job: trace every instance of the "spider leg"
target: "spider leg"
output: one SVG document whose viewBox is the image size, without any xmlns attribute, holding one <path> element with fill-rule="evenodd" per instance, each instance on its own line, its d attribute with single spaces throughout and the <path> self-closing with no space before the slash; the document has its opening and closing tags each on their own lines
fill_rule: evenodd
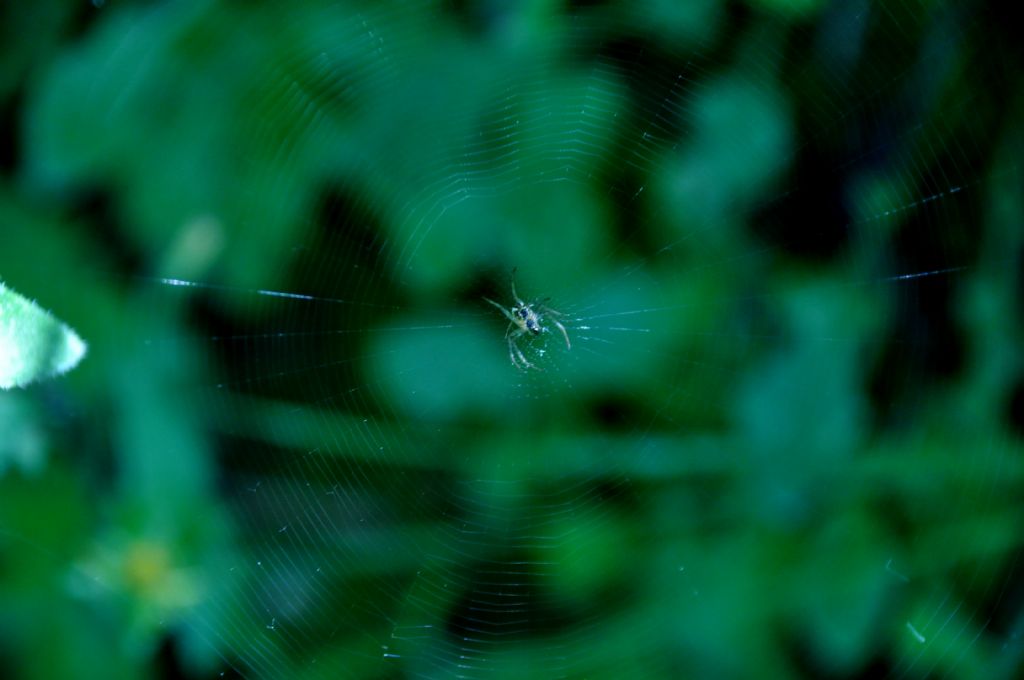
<svg viewBox="0 0 1024 680">
<path fill-rule="evenodd" d="M 517 271 L 517 267 L 513 267 L 511 274 L 511 285 L 512 295 L 516 302 L 520 306 L 524 306 L 525 303 L 518 297 L 515 286 L 515 276 Z"/>
<path fill-rule="evenodd" d="M 567 349 L 571 349 L 571 344 L 566 329 L 563 324 L 553 318 L 550 320 L 558 327 L 562 334 L 565 340 L 567 345 Z"/>
<path fill-rule="evenodd" d="M 560 330 L 566 342 L 568 349 L 571 349 L 571 344 L 565 326 L 555 318 L 551 318 L 551 320 Z M 552 317 L 563 317 L 564 315 L 560 312 L 549 307 L 542 305 L 541 310 L 546 314 Z"/>
<path fill-rule="evenodd" d="M 488 298 L 484 297 L 483 299 L 497 308 L 502 312 L 504 316 L 514 323 L 516 322 L 516 318 L 512 314 L 506 307 Z"/>
<path fill-rule="evenodd" d="M 511 362 L 513 366 L 520 370 L 524 370 L 519 364 L 514 353 L 514 347 L 512 339 L 508 337 L 509 357 Z"/>
<path fill-rule="evenodd" d="M 510 357 L 514 366 L 520 370 L 525 371 L 530 368 L 541 370 L 528 360 L 516 343 L 516 340 L 525 333 L 522 329 L 516 326 L 511 334 L 506 335 L 509 347 Z"/>
<path fill-rule="evenodd" d="M 510 346 L 515 351 L 521 365 L 521 370 L 525 370 L 531 368 L 538 370 L 542 370 L 527 360 L 519 347 L 515 344 L 513 339 L 510 338 L 509 342 Z"/>
</svg>

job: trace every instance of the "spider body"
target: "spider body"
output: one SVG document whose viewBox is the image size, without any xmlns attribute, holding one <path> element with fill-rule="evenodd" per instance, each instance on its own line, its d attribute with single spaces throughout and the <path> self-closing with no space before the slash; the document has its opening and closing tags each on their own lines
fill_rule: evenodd
<svg viewBox="0 0 1024 680">
<path fill-rule="evenodd" d="M 531 368 L 541 370 L 527 359 L 517 344 L 517 340 L 523 336 L 537 336 L 550 330 L 543 324 L 545 315 L 558 328 L 565 340 L 568 350 L 572 347 L 565 327 L 556 317 L 561 317 L 561 313 L 537 301 L 528 304 L 519 298 L 516 292 L 514 278 L 515 270 L 513 270 L 513 279 L 511 283 L 512 295 L 516 305 L 506 307 L 488 298 L 483 298 L 489 303 L 499 309 L 510 322 L 505 334 L 508 345 L 510 362 L 521 371 Z"/>
</svg>

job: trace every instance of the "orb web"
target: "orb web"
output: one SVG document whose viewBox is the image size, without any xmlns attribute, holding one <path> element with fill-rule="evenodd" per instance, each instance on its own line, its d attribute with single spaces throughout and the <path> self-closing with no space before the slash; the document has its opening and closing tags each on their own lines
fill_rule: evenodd
<svg viewBox="0 0 1024 680">
<path fill-rule="evenodd" d="M 222 494 L 237 526 L 238 548 L 213 577 L 217 584 L 188 624 L 239 674 L 255 677 L 710 676 L 858 672 L 867 661 L 898 678 L 967 673 L 1020 660 L 1019 513 L 1005 502 L 1022 486 L 1019 443 L 999 420 L 997 374 L 1021 369 L 1006 347 L 1000 310 L 1011 309 L 1021 238 L 999 225 L 1020 212 L 983 214 L 988 196 L 1018 184 L 1019 124 L 971 118 L 994 105 L 966 95 L 957 78 L 981 78 L 987 92 L 1013 87 L 994 57 L 967 51 L 992 19 L 938 3 L 854 3 L 806 10 L 765 2 L 703 3 L 676 14 L 656 3 L 583 3 L 522 9 L 487 3 L 307 3 L 297 10 L 269 6 L 194 10 L 198 27 L 218 12 L 233 12 L 232 45 L 252 32 L 267 39 L 226 142 L 224 180 L 249 187 L 241 197 L 214 200 L 225 235 L 223 265 L 194 276 L 171 265 L 145 282 L 160 306 L 189 305 L 201 330 L 201 354 L 215 378 L 180 395 L 201 400 L 219 444 Z M 514 340 L 532 367 L 522 371 L 510 362 L 505 318 L 484 299 L 512 306 L 512 270 L 519 297 L 558 312 L 541 315 L 547 332 Z M 964 346 L 963 324 L 977 324 L 992 347 Z M 976 386 L 957 399 L 949 384 Z M 564 322 L 571 349 L 551 323 Z"/>
</svg>

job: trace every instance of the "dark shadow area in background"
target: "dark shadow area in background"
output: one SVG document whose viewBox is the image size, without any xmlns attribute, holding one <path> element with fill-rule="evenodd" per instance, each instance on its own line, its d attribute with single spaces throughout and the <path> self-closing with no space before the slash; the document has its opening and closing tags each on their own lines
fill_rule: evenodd
<svg viewBox="0 0 1024 680">
<path fill-rule="evenodd" d="M 396 291 L 387 284 L 390 278 L 375 281 L 372 287 L 366 286 L 360 271 L 367 277 L 372 273 L 388 269 L 387 257 L 391 252 L 383 236 L 385 232 L 377 216 L 368 209 L 365 199 L 360 201 L 353 188 L 338 183 L 321 188 L 315 210 L 317 228 L 314 233 L 314 246 L 305 251 L 300 259 L 302 266 L 296 278 L 304 285 L 311 286 L 310 294 L 328 296 L 351 295 L 353 291 L 343 291 L 314 288 L 325 281 L 365 284 L 357 290 L 361 302 L 378 303 L 395 299 Z M 342 275 L 333 270 L 341 266 L 348 268 L 352 275 Z M 344 258 L 328 254 L 334 252 L 346 253 Z"/>
<path fill-rule="evenodd" d="M 228 680 L 244 678 L 232 668 L 225 665 L 222 669 L 214 671 L 204 676 L 199 676 L 182 666 L 181 660 L 184 655 L 180 652 L 177 637 L 169 633 L 162 638 L 155 655 L 155 666 L 158 670 L 158 677 L 162 680 L 219 680 L 224 679 Z"/>
<path fill-rule="evenodd" d="M 20 145 L 22 134 L 18 117 L 19 112 L 24 110 L 24 88 L 18 88 L 10 99 L 0 100 L 0 176 L 7 177 L 11 176 L 20 165 L 22 156 Z"/>
<path fill-rule="evenodd" d="M 816 657 L 806 641 L 798 633 L 792 632 L 786 635 L 787 640 L 783 644 L 786 657 L 790 660 L 797 671 L 799 677 L 820 680 L 876 680 L 893 677 L 893 667 L 886 659 L 886 655 L 877 655 L 863 660 L 848 673 L 838 672 L 824 663 Z"/>
<path fill-rule="evenodd" d="M 966 359 L 964 333 L 953 313 L 957 296 L 962 294 L 960 287 L 965 279 L 954 272 L 940 276 L 924 276 L 916 279 L 879 283 L 891 287 L 895 302 L 892 322 L 878 360 L 868 379 L 868 390 L 879 427 L 897 427 L 913 416 L 911 412 L 895 413 L 891 407 L 896 403 L 913 406 L 922 406 L 912 395 L 928 393 L 930 389 L 948 384 L 964 371 Z M 957 260 L 948 260 L 949 241 L 958 242 L 957 229 L 951 227 L 949 239 L 928 238 L 937 219 L 926 206 L 908 214 L 903 225 L 893 237 L 888 272 L 921 273 L 953 267 L 970 266 L 974 259 L 976 246 L 957 248 Z"/>
<path fill-rule="evenodd" d="M 1016 382 L 1009 395 L 1007 402 L 1005 415 L 1012 431 L 1020 437 L 1024 439 L 1024 375 L 1017 377 Z"/>
<path fill-rule="evenodd" d="M 152 273 L 156 268 L 152 262 L 147 262 L 146 254 L 141 251 L 125 236 L 131 233 L 120 218 L 117 211 L 116 189 L 105 186 L 95 185 L 87 189 L 76 192 L 70 199 L 70 218 L 89 232 L 89 237 L 103 244 L 103 255 L 110 259 L 115 271 L 120 275 L 134 277 Z"/>
<path fill-rule="evenodd" d="M 822 168 L 842 167 L 841 158 L 827 155 L 814 143 L 803 144 L 802 140 L 809 138 L 809 132 L 804 130 L 799 137 L 800 151 L 793 163 L 789 185 L 795 187 L 777 200 L 769 202 L 753 217 L 750 228 L 753 234 L 776 250 L 806 262 L 830 263 L 845 253 L 849 245 L 849 229 L 850 217 L 847 211 L 844 190 L 850 180 L 846 174 L 838 171 L 822 172 Z"/>
<path fill-rule="evenodd" d="M 994 641 L 1005 640 L 1005 644 L 1018 646 L 1017 654 L 1019 658 L 1024 658 L 1021 648 L 1024 648 L 1024 640 L 1021 636 L 1024 625 L 1024 562 L 1018 552 L 1011 561 L 1002 568 L 999 573 L 992 577 L 992 583 L 1000 584 L 998 588 L 991 588 L 988 597 L 981 601 L 979 611 L 985 612 L 991 616 L 986 624 L 986 632 Z M 1018 669 L 1024 673 L 1024 665 Z"/>
</svg>

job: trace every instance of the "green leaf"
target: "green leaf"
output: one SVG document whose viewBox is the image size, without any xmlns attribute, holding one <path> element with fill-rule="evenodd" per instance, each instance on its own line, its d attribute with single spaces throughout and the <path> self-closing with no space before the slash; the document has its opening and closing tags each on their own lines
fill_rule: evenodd
<svg viewBox="0 0 1024 680">
<path fill-rule="evenodd" d="M 86 353 L 87 347 L 83 340 L 72 330 L 32 302 L 8 289 L 0 282 L 0 389 L 22 386 L 43 378 L 61 374 L 76 366 Z"/>
</svg>

